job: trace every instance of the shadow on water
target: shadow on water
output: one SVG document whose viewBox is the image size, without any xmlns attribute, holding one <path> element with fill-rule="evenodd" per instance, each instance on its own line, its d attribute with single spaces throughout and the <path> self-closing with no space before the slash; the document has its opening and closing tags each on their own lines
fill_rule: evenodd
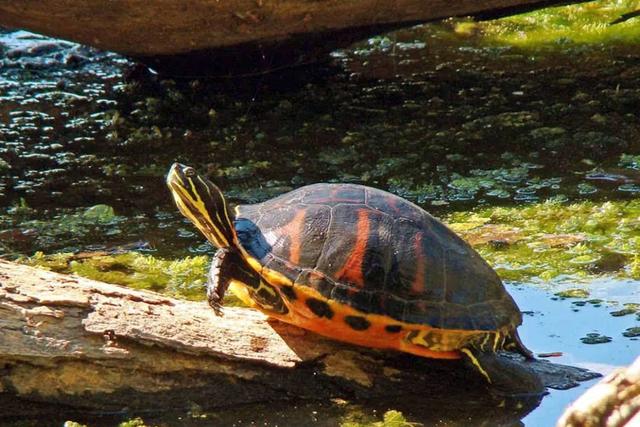
<svg viewBox="0 0 640 427">
<path fill-rule="evenodd" d="M 437 215 L 484 206 L 521 204 L 548 200 L 571 201 L 635 200 L 640 192 L 640 56 L 633 49 L 605 47 L 575 48 L 538 55 L 506 46 L 484 46 L 472 37 L 452 36 L 447 26 L 431 25 L 380 36 L 332 54 L 332 62 L 244 80 L 172 80 L 153 75 L 118 56 L 22 32 L 0 32 L 0 256 L 15 257 L 42 252 L 89 251 L 124 246 L 171 258 L 213 252 L 174 209 L 163 178 L 169 165 L 177 160 L 207 172 L 235 203 L 255 203 L 312 182 L 353 182 L 382 188 L 412 200 Z M 207 413 L 194 406 L 188 413 L 92 416 L 36 405 L 33 419 L 13 422 L 38 425 L 70 418 L 102 426 L 137 415 L 154 424 L 274 425 L 333 425 L 348 421 L 378 421 L 387 409 L 400 409 L 408 420 L 431 425 L 521 425 L 551 425 L 567 403 L 587 388 L 587 384 L 568 391 L 552 391 L 535 411 L 531 406 L 488 406 L 456 398 L 454 389 L 442 400 L 422 395 L 377 402 L 269 403 Z M 603 372 L 630 362 L 640 351 L 637 339 L 621 333 L 639 324 L 637 315 L 615 316 L 609 313 L 639 300 L 638 281 L 603 278 L 589 283 L 590 299 L 564 299 L 552 296 L 563 286 L 544 291 L 523 284 L 509 288 L 526 315 L 521 332 L 524 342 L 536 352 L 563 351 L 559 362 L 579 365 Z M 588 345 L 580 340 L 591 334 L 612 338 L 609 342 Z M 25 402 L 6 401 L 2 409 L 24 408 Z M 108 205 L 98 212 L 87 209 L 99 204 Z"/>
</svg>

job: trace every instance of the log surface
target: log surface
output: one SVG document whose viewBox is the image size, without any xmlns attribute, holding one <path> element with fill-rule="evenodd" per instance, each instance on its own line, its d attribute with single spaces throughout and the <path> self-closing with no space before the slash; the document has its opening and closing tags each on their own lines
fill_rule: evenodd
<svg viewBox="0 0 640 427">
<path fill-rule="evenodd" d="M 629 367 L 618 369 L 610 374 L 601 381 L 592 387 L 577 400 L 569 406 L 557 423 L 557 427 L 596 427 L 605 426 L 609 427 L 640 426 L 640 356 Z"/>
<path fill-rule="evenodd" d="M 421 398 L 453 397 L 483 402 L 489 399 L 485 385 L 458 361 L 430 360 L 393 352 L 376 351 L 331 341 L 293 326 L 270 320 L 258 311 L 242 308 L 224 308 L 222 316 L 217 316 L 205 303 L 185 301 L 72 276 L 68 276 L 0 260 L 0 392 L 40 401 L 105 410 L 118 410 L 122 408 L 162 408 L 183 407 L 195 402 L 204 408 L 296 398 L 310 399 L 386 397 L 420 393 Z M 546 385 L 564 388 L 598 375 L 588 371 L 541 361 L 526 364 L 541 376 Z M 486 413 L 486 403 L 479 406 Z"/>
<path fill-rule="evenodd" d="M 481 14 L 490 15 L 516 9 L 528 9 L 567 2 L 543 0 L 401 0 L 390 2 L 367 0 L 331 0 L 311 1 L 289 0 L 155 0 L 151 2 L 136 0 L 120 0 L 105 2 L 101 0 L 0 0 L 0 25 L 24 29 L 134 56 L 174 54 L 215 47 L 237 45 L 249 42 L 282 39 L 295 34 L 330 32 L 352 28 L 423 22 L 454 16 Z"/>
</svg>

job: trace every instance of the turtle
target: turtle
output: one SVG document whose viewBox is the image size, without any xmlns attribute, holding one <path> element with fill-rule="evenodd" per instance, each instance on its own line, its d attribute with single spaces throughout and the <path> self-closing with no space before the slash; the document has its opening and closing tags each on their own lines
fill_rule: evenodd
<svg viewBox="0 0 640 427">
<path fill-rule="evenodd" d="M 497 274 L 473 248 L 444 224 L 414 203 L 379 189 L 350 183 L 322 183 L 307 185 L 261 203 L 230 207 L 221 190 L 192 167 L 174 163 L 167 176 L 167 184 L 178 208 L 216 248 L 207 280 L 207 300 L 218 313 L 228 288 L 245 303 L 275 318 L 333 339 L 372 348 L 397 350 L 419 356 L 440 359 L 462 359 L 494 389 L 510 394 L 541 394 L 544 389 L 540 379 L 526 364 L 533 356 L 520 339 L 517 328 L 522 322 L 522 314 Z M 510 351 L 525 356 L 525 364 L 497 356 L 497 351 Z"/>
</svg>

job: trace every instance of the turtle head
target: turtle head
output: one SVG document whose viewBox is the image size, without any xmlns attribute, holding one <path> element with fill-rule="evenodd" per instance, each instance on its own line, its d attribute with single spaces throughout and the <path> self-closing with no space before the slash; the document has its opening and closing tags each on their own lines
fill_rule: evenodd
<svg viewBox="0 0 640 427">
<path fill-rule="evenodd" d="M 235 237 L 235 232 L 232 221 L 233 215 L 229 208 L 221 191 L 217 186 L 197 172 L 194 168 L 174 162 L 169 171 L 166 181 L 176 204 L 181 213 L 191 221 L 205 236 L 213 244 L 219 248 L 225 248 L 234 245 Z"/>
</svg>

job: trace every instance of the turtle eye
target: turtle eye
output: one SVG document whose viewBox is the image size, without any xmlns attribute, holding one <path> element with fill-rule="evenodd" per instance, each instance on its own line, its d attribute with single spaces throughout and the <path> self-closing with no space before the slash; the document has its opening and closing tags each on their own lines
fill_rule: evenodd
<svg viewBox="0 0 640 427">
<path fill-rule="evenodd" d="M 185 176 L 188 177 L 192 177 L 196 175 L 196 172 L 194 168 L 190 167 L 186 167 L 184 171 Z"/>
</svg>

